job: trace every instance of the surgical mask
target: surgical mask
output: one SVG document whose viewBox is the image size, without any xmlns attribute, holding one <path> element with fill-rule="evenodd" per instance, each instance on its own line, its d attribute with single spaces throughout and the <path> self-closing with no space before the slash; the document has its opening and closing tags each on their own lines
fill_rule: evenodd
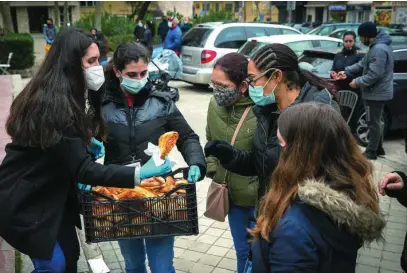
<svg viewBox="0 0 407 273">
<path fill-rule="evenodd" d="M 127 78 L 122 76 L 122 80 L 121 85 L 124 89 L 130 93 L 135 94 L 137 94 L 144 88 L 148 81 L 148 75 L 147 75 L 142 79 L 140 80 Z"/>
<path fill-rule="evenodd" d="M 98 91 L 105 81 L 104 73 L 103 71 L 103 67 L 99 65 L 100 66 L 93 66 L 88 68 L 84 71 L 87 84 L 87 88 L 91 90 Z"/>
<path fill-rule="evenodd" d="M 140 21 L 138 24 L 139 27 L 143 27 L 143 25 Z"/>
<path fill-rule="evenodd" d="M 168 27 L 172 28 L 172 22 L 168 22 Z"/>
<path fill-rule="evenodd" d="M 211 84 L 211 86 L 213 90 L 214 97 L 218 106 L 223 107 L 231 106 L 232 105 L 238 100 L 241 95 L 241 94 L 238 88 L 225 88 L 217 85 Z"/>
<path fill-rule="evenodd" d="M 277 102 L 276 101 L 276 100 L 274 92 L 277 86 L 277 85 L 273 88 L 270 94 L 266 96 L 263 95 L 264 91 L 264 88 L 268 83 L 273 76 L 273 74 L 272 74 L 269 79 L 264 86 L 254 86 L 249 85 L 249 94 L 251 98 L 256 105 L 263 106 Z"/>
</svg>

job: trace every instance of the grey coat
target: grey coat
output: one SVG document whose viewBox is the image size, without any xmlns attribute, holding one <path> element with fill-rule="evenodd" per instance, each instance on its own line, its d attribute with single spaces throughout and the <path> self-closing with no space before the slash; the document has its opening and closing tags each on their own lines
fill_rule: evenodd
<svg viewBox="0 0 407 273">
<path fill-rule="evenodd" d="M 367 100 L 380 101 L 387 101 L 393 99 L 393 74 L 394 62 L 392 50 L 390 46 L 392 39 L 390 35 L 384 32 L 380 31 L 377 36 L 374 42 L 370 47 L 368 52 L 361 61 L 345 69 L 345 73 L 349 78 L 356 74 L 363 72 L 361 77 L 356 78 L 356 83 L 361 89 L 363 98 Z"/>
</svg>

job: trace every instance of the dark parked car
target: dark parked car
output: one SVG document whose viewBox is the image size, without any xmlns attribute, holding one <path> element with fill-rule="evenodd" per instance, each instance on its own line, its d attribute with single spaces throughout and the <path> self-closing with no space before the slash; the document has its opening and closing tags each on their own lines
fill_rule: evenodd
<svg viewBox="0 0 407 273">
<path fill-rule="evenodd" d="M 393 47 L 393 51 L 395 63 L 394 68 L 394 98 L 390 101 L 386 103 L 382 120 L 385 124 L 384 129 L 384 134 L 391 130 L 403 129 L 407 127 L 407 46 L 395 45 Z M 305 50 L 303 54 L 300 58 L 300 62 L 304 62 L 311 71 L 320 76 L 326 78 L 330 78 L 329 73 L 332 67 L 334 57 L 338 50 L 337 48 L 325 49 L 319 49 Z M 350 126 L 356 138 L 360 144 L 366 146 L 369 139 L 369 132 L 366 121 L 366 116 L 360 94 L 359 94 L 359 100 L 350 123 Z"/>
</svg>

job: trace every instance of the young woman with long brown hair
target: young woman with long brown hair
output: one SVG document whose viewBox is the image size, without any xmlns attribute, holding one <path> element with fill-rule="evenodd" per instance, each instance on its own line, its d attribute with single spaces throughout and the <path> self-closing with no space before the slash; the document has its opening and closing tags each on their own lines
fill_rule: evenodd
<svg viewBox="0 0 407 273">
<path fill-rule="evenodd" d="M 361 153 L 346 123 L 338 112 L 326 104 L 303 103 L 288 108 L 282 112 L 278 121 L 278 134 L 279 142 L 283 149 L 278 165 L 272 176 L 270 188 L 260 206 L 260 211 L 255 228 L 250 232 L 255 238 L 252 248 L 253 272 L 294 273 L 298 272 L 331 273 L 355 272 L 357 251 L 364 243 L 380 239 L 385 223 L 380 214 L 378 196 L 372 181 L 373 170 L 371 164 Z"/>
</svg>

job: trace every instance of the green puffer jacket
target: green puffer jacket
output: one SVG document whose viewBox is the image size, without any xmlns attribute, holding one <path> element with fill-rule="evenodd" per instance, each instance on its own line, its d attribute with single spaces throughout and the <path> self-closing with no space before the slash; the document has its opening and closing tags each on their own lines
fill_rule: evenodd
<svg viewBox="0 0 407 273">
<path fill-rule="evenodd" d="M 257 201 L 259 184 L 257 176 L 254 177 L 242 176 L 226 171 L 215 157 L 207 157 L 207 177 L 211 178 L 218 183 L 226 183 L 228 187 L 231 200 L 237 205 L 244 207 L 255 206 Z M 216 140 L 224 140 L 231 143 L 233 135 L 241 117 L 247 106 L 254 106 L 253 101 L 248 97 L 243 96 L 233 107 L 219 107 L 212 96 L 208 110 L 206 132 L 207 141 Z M 257 120 L 252 110 L 250 110 L 236 138 L 234 146 L 240 149 L 252 150 L 252 139 L 255 133 L 257 125 Z"/>
</svg>

